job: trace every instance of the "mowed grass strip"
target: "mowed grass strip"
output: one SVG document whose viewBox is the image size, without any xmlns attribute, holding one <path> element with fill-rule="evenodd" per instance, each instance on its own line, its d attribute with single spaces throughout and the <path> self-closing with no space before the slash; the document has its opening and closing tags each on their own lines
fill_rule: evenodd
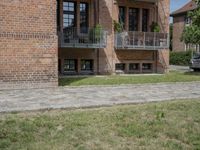
<svg viewBox="0 0 200 150">
<path fill-rule="evenodd" d="M 92 85 L 111 85 L 130 84 L 138 84 L 153 83 L 172 82 L 183 82 L 200 81 L 200 73 L 196 72 L 185 72 L 187 73 L 179 72 L 174 72 L 174 71 L 166 74 L 160 75 L 135 75 L 125 76 L 115 75 L 99 77 L 94 76 L 82 77 L 72 77 L 60 78 L 59 81 L 59 85 L 62 86 L 73 86 Z"/>
<path fill-rule="evenodd" d="M 140 149 L 155 150 L 155 149 L 162 150 L 198 150 L 200 147 L 200 100 L 181 100 L 177 101 L 134 105 L 113 106 L 115 107 L 88 109 L 70 110 L 56 110 L 41 112 L 36 112 L 13 114 L 0 114 L 0 149 L 4 150 L 9 149 L 50 150 L 48 149 L 55 150 L 61 149 L 74 150 L 117 150 Z"/>
</svg>

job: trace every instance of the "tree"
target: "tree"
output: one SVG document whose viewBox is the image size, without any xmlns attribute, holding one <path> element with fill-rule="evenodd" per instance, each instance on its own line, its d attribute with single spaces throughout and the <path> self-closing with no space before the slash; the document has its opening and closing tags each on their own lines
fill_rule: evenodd
<svg viewBox="0 0 200 150">
<path fill-rule="evenodd" d="M 187 44 L 191 44 L 200 45 L 200 0 L 194 0 L 197 4 L 198 7 L 194 10 L 188 13 L 188 17 L 191 18 L 192 22 L 190 26 L 185 27 L 184 31 L 183 32 L 181 40 L 185 42 Z"/>
</svg>

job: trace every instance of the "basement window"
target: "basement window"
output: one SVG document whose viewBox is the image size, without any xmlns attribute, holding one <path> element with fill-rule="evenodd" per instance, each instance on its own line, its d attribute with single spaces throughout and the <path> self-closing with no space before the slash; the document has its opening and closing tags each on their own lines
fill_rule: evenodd
<svg viewBox="0 0 200 150">
<path fill-rule="evenodd" d="M 142 66 L 142 70 L 152 70 L 152 64 L 150 63 L 143 63 Z"/>
<path fill-rule="evenodd" d="M 77 67 L 77 60 L 73 59 L 65 59 L 64 62 L 64 72 L 72 71 L 76 71 Z"/>
<path fill-rule="evenodd" d="M 125 70 L 125 64 L 123 63 L 118 63 L 115 65 L 115 69 L 118 70 L 123 70 L 121 71 Z"/>
<path fill-rule="evenodd" d="M 84 71 L 93 71 L 93 60 L 81 60 L 81 70 Z"/>
<path fill-rule="evenodd" d="M 135 71 L 139 70 L 139 63 L 130 63 L 129 66 L 129 70 L 131 71 Z"/>
</svg>

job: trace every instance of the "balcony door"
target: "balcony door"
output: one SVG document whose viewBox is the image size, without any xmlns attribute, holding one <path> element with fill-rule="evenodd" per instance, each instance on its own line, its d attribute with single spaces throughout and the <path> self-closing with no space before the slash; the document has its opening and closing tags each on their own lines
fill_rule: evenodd
<svg viewBox="0 0 200 150">
<path fill-rule="evenodd" d="M 149 17 L 149 10 L 147 9 L 142 9 L 142 30 L 143 32 L 147 32 L 148 31 Z"/>
<path fill-rule="evenodd" d="M 126 23 L 126 8 L 122 6 L 120 6 L 119 9 L 119 21 L 123 28 L 124 29 L 125 29 Z"/>
<path fill-rule="evenodd" d="M 63 28 L 64 32 L 65 30 L 74 28 L 76 25 L 76 3 L 74 2 L 70 2 L 64 1 L 63 4 Z"/>
<path fill-rule="evenodd" d="M 137 8 L 129 8 L 129 31 L 138 31 L 139 23 L 139 9 Z"/>
<path fill-rule="evenodd" d="M 87 33 L 88 31 L 88 23 L 89 25 L 88 18 L 89 14 L 88 13 L 88 3 L 82 3 L 81 1 L 80 5 L 79 10 L 80 8 L 80 32 L 83 33 Z"/>
</svg>

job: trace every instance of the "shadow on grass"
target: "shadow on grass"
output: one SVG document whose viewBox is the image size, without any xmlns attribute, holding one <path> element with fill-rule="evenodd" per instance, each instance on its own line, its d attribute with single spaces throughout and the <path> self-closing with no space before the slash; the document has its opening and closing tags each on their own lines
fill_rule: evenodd
<svg viewBox="0 0 200 150">
<path fill-rule="evenodd" d="M 74 77 L 68 76 L 70 77 L 59 78 L 59 86 L 68 86 L 74 83 L 75 82 L 77 82 L 84 79 L 89 78 L 87 77 L 76 77 L 78 76 Z"/>
<path fill-rule="evenodd" d="M 187 71 L 189 72 L 185 72 L 184 75 L 193 75 L 200 76 L 200 70 L 199 72 L 191 71 Z"/>
</svg>

